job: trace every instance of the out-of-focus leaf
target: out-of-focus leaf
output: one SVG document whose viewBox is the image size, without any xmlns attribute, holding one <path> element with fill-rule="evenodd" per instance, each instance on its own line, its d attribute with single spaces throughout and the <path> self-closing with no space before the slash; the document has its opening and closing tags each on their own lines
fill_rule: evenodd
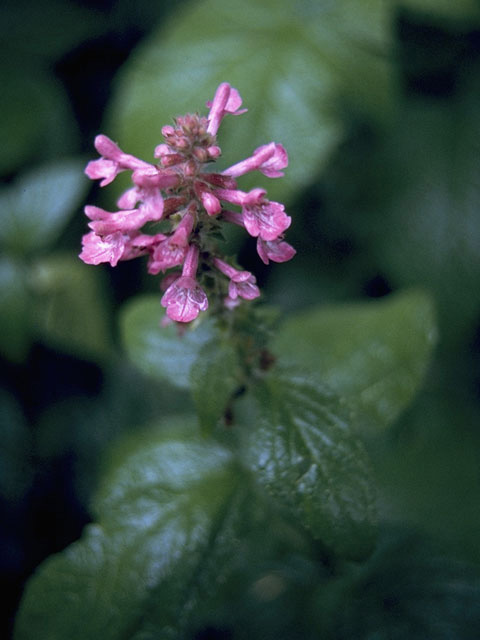
<svg viewBox="0 0 480 640">
<path fill-rule="evenodd" d="M 201 428 L 207 432 L 213 429 L 227 407 L 228 402 L 239 383 L 239 363 L 237 353 L 233 345 L 225 340 L 213 340 L 202 346 L 199 350 L 197 358 L 190 371 L 191 388 Z"/>
<path fill-rule="evenodd" d="M 26 253 L 36 250 L 43 249 L 55 241 L 88 188 L 88 182 L 83 173 L 83 162 L 77 159 L 69 158 L 40 166 L 21 176 L 13 186 L 4 188 L 0 193 L 0 208 L 2 215 L 2 224 L 0 228 L 0 242 L 9 250 L 16 253 Z"/>
<path fill-rule="evenodd" d="M 480 449 L 480 413 L 476 399 L 471 399 L 460 384 L 457 388 L 446 387 L 435 392 L 425 393 L 402 418 L 394 434 L 386 441 L 370 441 L 369 452 L 374 465 L 379 487 L 381 517 L 387 521 L 411 526 L 435 539 L 443 541 L 466 559 L 480 564 L 480 485 L 478 481 L 478 453 Z"/>
<path fill-rule="evenodd" d="M 8 258 L 1 258 L 0 263 L 0 350 L 8 359 L 19 362 L 23 361 L 27 355 L 31 342 L 30 334 L 31 328 L 31 297 L 27 288 L 25 266 Z"/>
<path fill-rule="evenodd" d="M 401 286 L 416 284 L 427 286 L 436 294 L 444 339 L 453 338 L 478 320 L 480 309 L 480 226 L 478 219 L 480 200 L 480 137 L 478 87 L 477 82 L 477 95 L 464 96 L 453 108 L 419 106 L 406 112 L 397 130 L 390 140 L 390 149 L 395 149 L 394 155 L 385 162 L 387 184 L 393 187 L 386 202 L 379 206 L 374 219 L 370 220 L 372 234 L 370 239 L 382 268 L 391 281 Z"/>
<path fill-rule="evenodd" d="M 370 551 L 374 536 L 374 491 L 367 456 L 350 423 L 349 411 L 335 393 L 304 377 L 282 372 L 273 372 L 254 386 L 257 408 L 253 426 L 249 429 L 244 451 L 245 460 L 259 482 L 279 503 L 284 505 L 299 524 L 308 529 L 313 536 L 342 556 L 350 558 L 360 558 Z"/>
<path fill-rule="evenodd" d="M 185 425 L 174 424 L 171 431 L 151 432 L 143 436 L 134 448 L 130 446 L 127 458 L 113 465 L 96 500 L 97 523 L 89 526 L 80 541 L 46 562 L 31 581 L 22 603 L 15 634 L 16 640 L 58 638 L 119 640 L 123 638 L 182 638 L 198 599 L 203 598 L 220 584 L 224 566 L 235 545 L 236 525 L 242 521 L 239 496 L 243 491 L 231 454 L 214 442 L 200 437 L 189 426 L 195 421 L 185 419 Z"/>
<path fill-rule="evenodd" d="M 0 497 L 13 502 L 18 501 L 29 487 L 33 478 L 33 471 L 31 463 L 32 445 L 32 439 L 20 407 L 12 396 L 0 388 L 0 435 L 2 443 L 0 450 Z"/>
<path fill-rule="evenodd" d="M 2 144 L 0 151 L 0 174 L 15 172 L 26 160 L 30 165 L 39 158 L 44 159 L 73 152 L 78 133 L 77 126 L 69 107 L 61 84 L 41 69 L 33 69 L 28 65 L 21 67 L 13 54 L 11 61 L 4 59 L 0 67 L 0 80 L 2 88 L 2 99 L 0 127 L 0 137 Z"/>
<path fill-rule="evenodd" d="M 36 57 L 57 58 L 87 38 L 93 38 L 106 27 L 106 22 L 99 11 L 90 10 L 73 1 L 53 0 L 40 4 L 30 2 L 30 0 L 4 0 L 0 9 L 0 36 L 3 47 L 12 56 L 20 53 Z"/>
<path fill-rule="evenodd" d="M 99 279 L 100 273 L 69 254 L 57 253 L 37 261 L 31 277 L 32 288 L 36 295 L 34 308 L 32 312 L 35 330 L 43 339 L 65 350 L 87 357 L 104 356 L 108 354 L 111 348 L 111 339 L 108 329 L 104 290 Z"/>
<path fill-rule="evenodd" d="M 125 305 L 120 317 L 120 326 L 122 341 L 131 360 L 144 372 L 161 380 L 166 380 L 172 385 L 183 388 L 190 388 L 190 370 L 198 355 L 200 348 L 213 337 L 214 333 L 213 321 L 208 318 L 202 318 L 196 327 L 187 327 L 183 334 L 179 335 L 177 326 L 173 325 L 163 327 L 159 325 L 165 313 L 160 305 L 160 295 L 145 295 L 136 298 Z"/>
<path fill-rule="evenodd" d="M 274 351 L 288 362 L 293 362 L 313 372 L 339 394 L 348 398 L 352 406 L 358 410 L 365 428 L 383 428 L 394 420 L 412 399 L 421 384 L 437 335 L 431 298 L 418 290 L 399 293 L 377 301 L 315 308 L 291 316 L 280 329 L 273 344 Z"/>
<path fill-rule="evenodd" d="M 320 637 L 342 640 L 398 639 L 402 638 L 448 640 L 455 638 L 466 640 L 476 640 L 480 623 L 480 577 L 478 569 L 442 553 L 433 545 L 410 534 L 394 535 L 390 532 L 381 542 L 376 551 L 368 561 L 361 566 L 354 567 L 318 589 L 312 604 L 312 612 Z"/>
<path fill-rule="evenodd" d="M 475 20 L 477 24 L 480 19 L 480 6 L 477 0 L 457 0 L 453 2 L 449 0 L 397 0 L 400 7 L 404 7 L 418 12 L 422 14 L 431 15 L 435 17 L 464 21 L 465 22 L 470 21 L 468 26 L 472 26 L 471 20 Z"/>
<path fill-rule="evenodd" d="M 219 82 L 227 81 L 238 89 L 249 112 L 239 118 L 227 118 L 220 131 L 219 142 L 224 154 L 220 165 L 224 168 L 251 154 L 256 147 L 272 140 L 282 143 L 289 152 L 290 164 L 283 179 L 271 182 L 257 174 L 241 180 L 242 188 L 268 183 L 270 198 L 283 200 L 291 199 L 296 191 L 310 182 L 344 133 L 338 102 L 343 99 L 354 103 L 357 108 L 383 112 L 392 92 L 390 68 L 386 54 L 390 35 L 390 6 L 382 0 L 373 0 L 361 3 L 344 0 L 338 2 L 298 0 L 250 0 L 240 3 L 230 0 L 202 0 L 179 12 L 134 53 L 121 75 L 110 120 L 113 134 L 125 150 L 147 159 L 152 156 L 155 145 L 162 140 L 160 127 L 171 122 L 172 117 L 195 111 L 206 114 L 205 102 L 212 99 Z"/>
</svg>

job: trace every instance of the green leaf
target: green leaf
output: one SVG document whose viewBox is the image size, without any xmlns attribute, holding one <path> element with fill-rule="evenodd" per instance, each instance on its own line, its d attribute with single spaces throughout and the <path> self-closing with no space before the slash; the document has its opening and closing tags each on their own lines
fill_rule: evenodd
<svg viewBox="0 0 480 640">
<path fill-rule="evenodd" d="M 207 343 L 200 348 L 197 358 L 190 371 L 191 388 L 201 428 L 205 431 L 211 431 L 225 412 L 227 405 L 239 383 L 239 360 L 236 350 L 233 345 L 225 340 L 221 341 L 217 339 Z"/>
<path fill-rule="evenodd" d="M 26 357 L 31 344 L 31 297 L 27 287 L 27 276 L 25 271 L 26 267 L 18 262 L 5 257 L 0 260 L 0 352 L 11 361 L 22 362 Z"/>
<path fill-rule="evenodd" d="M 378 301 L 313 308 L 289 317 L 279 331 L 272 347 L 282 360 L 295 363 L 312 371 L 340 395 L 345 396 L 360 415 L 364 429 L 382 428 L 394 421 L 402 410 L 410 403 L 422 382 L 437 336 L 432 303 L 429 296 L 419 291 L 408 291 L 391 295 Z"/>
<path fill-rule="evenodd" d="M 160 295 L 144 295 L 136 298 L 126 304 L 121 313 L 120 320 L 120 328 L 123 344 L 131 360 L 145 373 L 163 381 L 167 380 L 170 384 L 183 388 L 190 388 L 190 370 L 198 355 L 200 348 L 214 336 L 213 320 L 203 317 L 195 327 L 187 327 L 183 335 L 179 335 L 177 326 L 172 325 L 165 327 L 159 326 L 165 312 L 160 305 Z"/>
<path fill-rule="evenodd" d="M 239 118 L 227 118 L 221 128 L 218 141 L 224 153 L 220 164 L 223 169 L 249 155 L 260 145 L 272 141 L 280 142 L 288 149 L 290 164 L 283 179 L 270 182 L 257 174 L 241 180 L 242 189 L 267 183 L 271 199 L 285 200 L 311 181 L 344 134 L 339 100 L 352 101 L 358 108 L 383 112 L 392 94 L 391 69 L 386 55 L 390 36 L 390 7 L 382 0 L 361 3 L 344 0 L 338 2 L 298 0 L 249 0 L 239 3 L 234 0 L 203 0 L 189 5 L 188 11 L 180 11 L 133 54 L 120 76 L 110 121 L 113 134 L 125 150 L 147 159 L 152 156 L 154 147 L 162 140 L 160 127 L 171 122 L 172 117 L 196 111 L 206 114 L 205 101 L 211 100 L 219 83 L 227 81 L 238 89 L 249 112 Z"/>
<path fill-rule="evenodd" d="M 33 291 L 36 295 L 34 301 L 35 330 L 43 339 L 57 347 L 84 357 L 106 357 L 110 352 L 112 345 L 107 322 L 107 310 L 105 304 L 105 292 L 99 277 L 101 273 L 69 254 L 58 253 L 39 260 L 34 266 L 30 280 Z"/>
<path fill-rule="evenodd" d="M 351 427 L 348 409 L 335 393 L 307 378 L 300 376 L 275 372 L 256 384 L 254 392 L 257 403 L 257 413 L 254 426 L 249 430 L 244 452 L 245 460 L 259 482 L 279 503 L 284 505 L 293 517 L 316 538 L 340 555 L 349 558 L 361 558 L 372 549 L 374 529 L 374 495 L 367 456 Z"/>
<path fill-rule="evenodd" d="M 96 500 L 97 523 L 88 526 L 81 540 L 44 563 L 29 584 L 20 609 L 15 636 L 16 640 L 67 638 L 74 640 L 119 640 L 125 638 L 182 638 L 197 601 L 221 584 L 223 568 L 235 545 L 235 532 L 239 514 L 238 474 L 230 453 L 219 445 L 198 436 L 192 428 L 192 420 L 186 420 L 184 426 L 173 424 L 171 431 L 148 432 L 134 447 L 130 442 L 126 459 L 118 455 Z"/>
<path fill-rule="evenodd" d="M 84 163 L 77 158 L 69 158 L 40 166 L 22 175 L 13 186 L 4 188 L 0 193 L 0 209 L 2 213 L 2 224 L 0 228 L 0 242 L 10 251 L 23 254 L 48 247 L 55 241 L 74 212 L 89 185 L 83 173 Z"/>
</svg>

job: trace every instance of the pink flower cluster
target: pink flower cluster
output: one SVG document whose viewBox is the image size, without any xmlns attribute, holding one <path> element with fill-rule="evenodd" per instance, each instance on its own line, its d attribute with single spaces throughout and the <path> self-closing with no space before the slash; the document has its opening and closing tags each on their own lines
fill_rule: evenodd
<svg viewBox="0 0 480 640">
<path fill-rule="evenodd" d="M 263 262 L 285 262 L 295 256 L 295 250 L 282 239 L 291 222 L 282 204 L 268 200 L 264 189 L 256 188 L 246 193 L 238 189 L 236 179 L 248 172 L 256 170 L 271 178 L 280 177 L 288 162 L 287 153 L 281 144 L 272 142 L 256 149 L 250 157 L 219 173 L 208 173 L 204 166 L 214 161 L 222 154 L 215 138 L 222 120 L 228 114 L 239 115 L 245 112 L 239 92 L 227 83 L 221 83 L 217 89 L 213 100 L 206 103 L 210 114 L 206 117 L 189 114 L 175 119 L 175 126 L 164 126 L 162 132 L 165 142 L 156 147 L 154 156 L 159 162 L 151 164 L 125 153 L 105 135 L 98 135 L 95 140 L 95 146 L 101 157 L 88 163 L 85 172 L 89 178 L 101 180 L 100 186 L 109 185 L 121 171 L 130 171 L 133 185 L 118 200 L 119 211 L 109 212 L 94 206 L 84 207 L 91 231 L 83 237 L 80 258 L 86 263 L 95 265 L 106 262 L 115 267 L 120 260 L 128 260 L 143 255 L 148 256 L 147 270 L 154 275 L 175 269 L 164 277 L 161 285 L 164 292 L 161 302 L 171 320 L 185 323 L 193 320 L 209 306 L 204 282 L 215 282 L 211 292 L 223 291 L 223 302 L 228 309 L 236 306 L 240 299 L 251 300 L 261 295 L 251 272 L 238 270 L 218 256 L 211 237 L 223 221 L 244 227 L 249 234 L 257 239 L 257 251 Z M 241 210 L 230 210 L 230 204 Z"/>
</svg>

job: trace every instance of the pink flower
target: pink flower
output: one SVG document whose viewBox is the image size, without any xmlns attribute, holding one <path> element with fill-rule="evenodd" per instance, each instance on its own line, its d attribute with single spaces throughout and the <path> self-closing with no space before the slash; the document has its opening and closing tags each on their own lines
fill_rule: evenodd
<svg viewBox="0 0 480 640">
<path fill-rule="evenodd" d="M 88 163 L 85 171 L 90 178 L 100 180 L 101 187 L 109 184 L 120 172 L 128 170 L 131 174 L 131 186 L 117 200 L 118 211 L 110 211 L 88 205 L 85 209 L 91 231 L 83 237 L 80 258 L 89 264 L 109 263 L 114 267 L 119 261 L 148 255 L 147 270 L 155 275 L 173 268 L 177 270 L 162 279 L 162 305 L 167 308 L 165 318 L 167 322 L 187 323 L 196 318 L 200 312 L 208 308 L 207 296 L 202 287 L 204 283 L 211 295 L 221 296 L 227 308 L 232 309 L 239 304 L 241 299 L 252 300 L 261 294 L 252 273 L 234 268 L 219 258 L 217 241 L 222 238 L 222 225 L 228 222 L 242 227 L 257 240 L 257 251 L 263 262 L 283 262 L 292 258 L 296 251 L 283 240 L 283 234 L 292 221 L 280 203 L 269 201 L 265 189 L 257 188 L 245 192 L 237 188 L 237 179 L 249 171 L 259 171 L 269 178 L 280 177 L 288 163 L 287 152 L 281 144 L 273 142 L 258 147 L 251 156 L 233 165 L 221 173 L 209 172 L 207 167 L 222 154 L 217 142 L 217 131 L 226 114 L 238 115 L 245 112 L 239 92 L 228 83 L 220 83 L 209 106 L 208 117 L 192 113 L 176 117 L 172 124 L 162 127 L 163 142 L 155 147 L 156 164 L 151 164 L 124 152 L 115 142 L 103 135 L 96 136 L 95 146 L 101 157 Z M 197 273 L 200 257 L 202 262 L 197 281 Z M 229 202 L 237 211 L 226 209 Z"/>
<path fill-rule="evenodd" d="M 274 262 L 280 263 L 288 261 L 293 258 L 297 251 L 290 245 L 282 240 L 280 237 L 270 241 L 263 240 L 260 236 L 257 241 L 257 252 L 264 263 L 268 265 L 270 259 Z"/>
<path fill-rule="evenodd" d="M 220 259 L 214 258 L 214 265 L 225 275 L 230 278 L 229 287 L 229 298 L 232 300 L 236 300 L 238 296 L 248 300 L 256 299 L 261 293 L 256 285 L 256 279 L 249 271 L 239 271 L 227 263 Z"/>
<path fill-rule="evenodd" d="M 84 235 L 82 239 L 82 252 L 78 255 L 85 263 L 95 265 L 105 262 L 109 262 L 112 267 L 116 266 L 118 262 L 123 256 L 127 242 L 129 241 L 129 237 L 120 232 L 116 232 L 101 238 L 94 231 Z"/>
<path fill-rule="evenodd" d="M 262 240 L 271 241 L 276 239 L 291 225 L 291 218 L 285 213 L 283 204 L 268 201 L 255 205 L 245 205 L 242 210 L 244 223 L 248 233 L 255 238 L 259 236 Z"/>
<path fill-rule="evenodd" d="M 222 175 L 237 177 L 254 170 L 258 170 L 268 177 L 280 177 L 284 175 L 281 169 L 285 168 L 288 164 L 288 156 L 286 151 L 282 145 L 273 142 L 262 146 L 256 149 L 252 156 L 236 164 L 222 172 Z"/>
<path fill-rule="evenodd" d="M 137 231 L 147 222 L 153 219 L 150 210 L 141 207 L 137 209 L 127 210 L 123 210 L 116 212 L 111 212 L 103 211 L 104 216 L 95 218 L 89 223 L 89 227 L 99 235 L 103 236 L 109 234 L 119 231 L 124 233 L 128 232 Z M 95 207 L 86 206 L 85 211 L 89 218 L 92 214 L 92 209 L 96 209 L 95 216 L 100 209 Z"/>
<path fill-rule="evenodd" d="M 221 83 L 217 89 L 213 101 L 208 101 L 206 106 L 210 108 L 210 113 L 208 117 L 208 122 L 207 131 L 212 135 L 216 135 L 221 122 L 224 116 L 228 113 L 235 115 L 239 115 L 246 112 L 246 109 L 239 110 L 242 100 L 237 90 L 233 88 L 227 83 Z"/>
<path fill-rule="evenodd" d="M 151 275 L 155 275 L 170 268 L 181 265 L 186 257 L 187 247 L 178 245 L 173 242 L 171 237 L 168 237 L 156 245 L 148 262 L 148 271 Z"/>
<path fill-rule="evenodd" d="M 112 182 L 120 172 L 129 169 L 133 170 L 151 167 L 153 166 L 135 157 L 125 153 L 111 140 L 106 136 L 100 135 L 95 138 L 95 147 L 102 157 L 98 160 L 90 161 L 87 165 L 85 172 L 88 177 L 92 179 L 103 179 L 99 186 L 105 186 Z"/>
<path fill-rule="evenodd" d="M 221 205 L 219 200 L 208 188 L 205 184 L 199 181 L 195 181 L 194 186 L 195 192 L 201 201 L 206 211 L 210 216 L 217 215 L 221 210 Z"/>
<path fill-rule="evenodd" d="M 181 276 L 174 281 L 168 288 L 162 298 L 161 303 L 167 310 L 166 312 L 169 318 L 178 322 L 189 322 L 197 318 L 200 311 L 205 311 L 208 307 L 208 300 L 205 293 L 195 279 L 196 272 L 198 264 L 198 257 L 199 251 L 196 246 L 191 245 L 188 250 Z"/>
</svg>

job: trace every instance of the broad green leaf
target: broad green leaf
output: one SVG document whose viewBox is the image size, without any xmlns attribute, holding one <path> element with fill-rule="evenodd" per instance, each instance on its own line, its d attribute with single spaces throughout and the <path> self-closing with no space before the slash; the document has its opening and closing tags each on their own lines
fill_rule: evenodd
<svg viewBox="0 0 480 640">
<path fill-rule="evenodd" d="M 0 209 L 2 217 L 2 224 L 0 228 L 0 242 L 6 248 L 15 253 L 26 253 L 45 248 L 54 242 L 79 204 L 89 185 L 83 173 L 83 161 L 69 158 L 40 166 L 22 175 L 13 186 L 5 187 L 0 193 Z"/>
<path fill-rule="evenodd" d="M 237 353 L 233 345 L 229 341 L 216 339 L 207 343 L 200 348 L 197 358 L 190 371 L 191 388 L 201 428 L 205 431 L 211 431 L 224 413 L 235 389 L 239 386 L 239 361 Z"/>
<path fill-rule="evenodd" d="M 5 257 L 0 260 L 0 352 L 10 360 L 21 362 L 26 358 L 31 342 L 31 297 L 27 287 L 27 279 L 26 266 Z"/>
<path fill-rule="evenodd" d="M 206 114 L 205 101 L 211 100 L 219 83 L 226 81 L 238 89 L 249 112 L 240 117 L 225 119 L 219 134 L 219 143 L 224 153 L 219 168 L 224 168 L 248 156 L 260 145 L 272 140 L 282 143 L 288 151 L 291 162 L 283 179 L 270 181 L 259 174 L 240 180 L 242 188 L 263 184 L 268 187 L 271 199 L 285 200 L 311 181 L 343 135 L 343 126 L 338 101 L 352 101 L 358 108 L 382 112 L 392 93 L 390 66 L 386 55 L 390 34 L 390 6 L 383 0 L 371 0 L 361 3 L 350 0 L 310 2 L 306 0 L 249 0 L 239 3 L 234 0 L 201 0 L 178 12 L 132 55 L 120 76 L 110 121 L 112 133 L 126 151 L 147 159 L 152 157 L 154 147 L 162 140 L 160 127 L 171 122 L 172 117 L 195 111 Z"/>
<path fill-rule="evenodd" d="M 45 562 L 30 582 L 21 606 L 15 634 L 16 640 L 36 639 L 109 640 L 159 638 L 182 638 L 198 599 L 203 598 L 221 582 L 223 568 L 235 545 L 236 524 L 239 517 L 239 477 L 230 453 L 214 442 L 199 437 L 191 427 L 193 420 L 186 420 L 187 428 L 173 424 L 171 430 L 146 433 L 136 447 L 130 445 L 126 459 L 118 455 L 96 500 L 97 523 L 88 526 L 81 540 Z"/>
<path fill-rule="evenodd" d="M 245 459 L 260 484 L 281 504 L 285 506 L 293 518 L 327 546 L 340 555 L 350 558 L 360 558 L 371 550 L 374 531 L 374 492 L 366 453 L 351 427 L 349 411 L 335 393 L 305 377 L 286 373 L 274 372 L 254 386 L 257 408 L 253 426 L 249 429 L 244 452 Z"/>
<path fill-rule="evenodd" d="M 32 290 L 35 295 L 33 311 L 36 334 L 53 345 L 85 357 L 105 357 L 110 351 L 112 344 L 107 322 L 107 309 L 105 303 L 105 294 L 99 272 L 91 267 L 82 263 L 78 258 L 69 254 L 58 253 L 39 260 L 35 265 L 30 278 Z"/>
<path fill-rule="evenodd" d="M 203 317 L 195 327 L 187 327 L 184 333 L 180 336 L 177 326 L 172 325 L 165 327 L 159 325 L 165 313 L 160 304 L 160 295 L 145 295 L 136 298 L 125 305 L 120 318 L 120 328 L 123 344 L 130 358 L 143 372 L 181 388 L 190 388 L 190 370 L 198 355 L 200 348 L 214 336 L 213 320 Z"/>
<path fill-rule="evenodd" d="M 293 362 L 311 371 L 339 394 L 346 397 L 352 406 L 359 411 L 363 428 L 383 428 L 392 422 L 409 403 L 421 385 L 437 335 L 431 298 L 421 291 L 406 291 L 375 301 L 334 306 L 317 307 L 292 315 L 280 329 L 272 347 L 282 362 Z"/>
</svg>

